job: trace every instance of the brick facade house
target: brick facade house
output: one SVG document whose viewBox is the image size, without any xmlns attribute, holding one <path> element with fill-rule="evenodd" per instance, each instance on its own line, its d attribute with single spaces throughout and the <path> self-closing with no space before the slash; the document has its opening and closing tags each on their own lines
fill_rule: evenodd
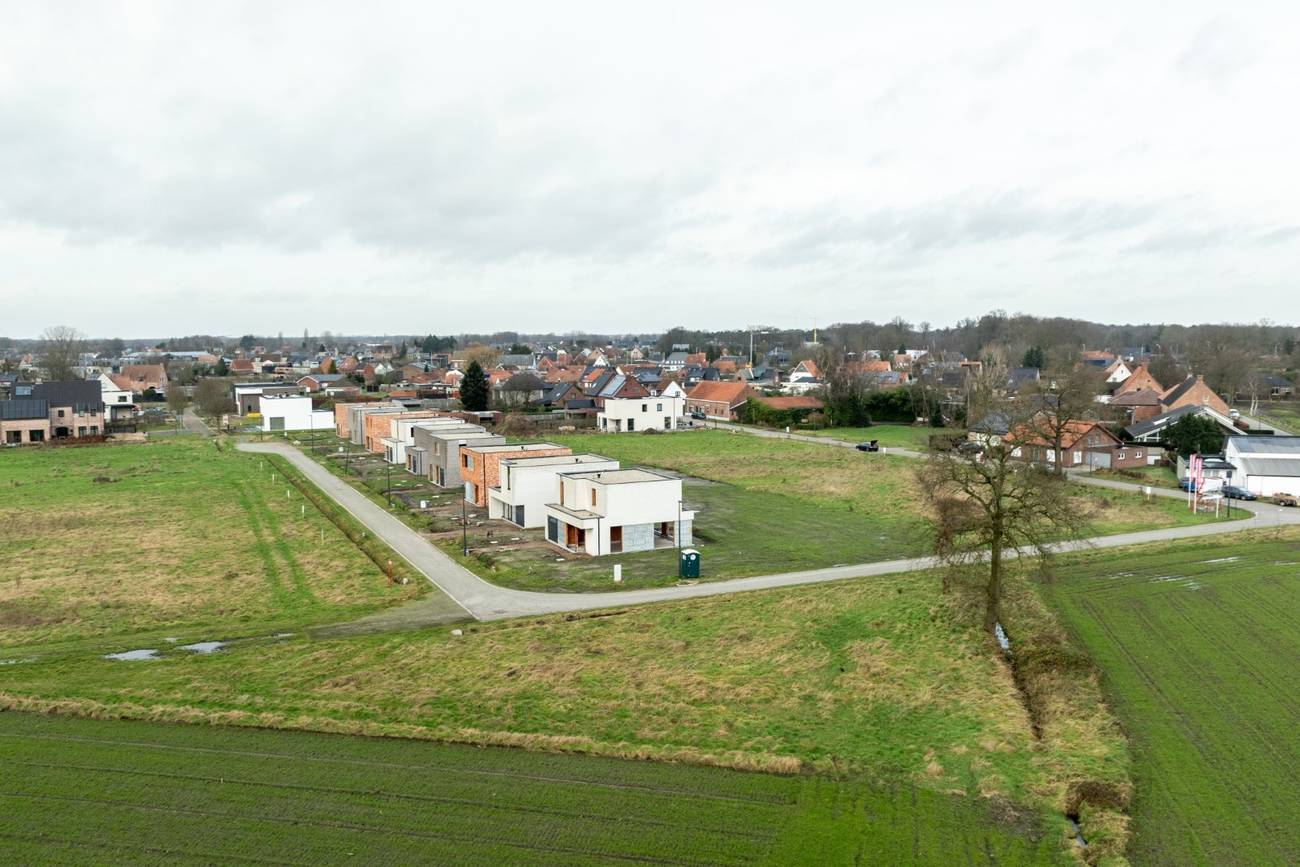
<svg viewBox="0 0 1300 867">
<path fill-rule="evenodd" d="M 563 456 L 571 455 L 573 450 L 553 443 L 538 442 L 479 446 L 469 445 L 460 447 L 460 475 L 464 488 L 466 500 L 484 508 L 488 505 L 488 490 L 500 485 L 500 461 L 504 459 Z"/>
<path fill-rule="evenodd" d="M 759 393 L 745 382 L 726 382 L 703 380 L 688 392 L 686 402 L 686 412 L 691 413 L 701 413 L 710 418 L 736 420 L 739 411 L 751 397 L 758 397 Z"/>
</svg>

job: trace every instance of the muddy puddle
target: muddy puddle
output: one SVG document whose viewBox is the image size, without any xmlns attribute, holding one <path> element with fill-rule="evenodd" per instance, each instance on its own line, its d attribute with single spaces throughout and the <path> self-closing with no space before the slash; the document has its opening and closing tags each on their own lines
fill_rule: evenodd
<svg viewBox="0 0 1300 867">
<path fill-rule="evenodd" d="M 117 653 L 105 654 L 104 659 L 123 661 L 133 661 L 152 660 L 160 658 L 158 649 L 137 649 Z"/>
</svg>

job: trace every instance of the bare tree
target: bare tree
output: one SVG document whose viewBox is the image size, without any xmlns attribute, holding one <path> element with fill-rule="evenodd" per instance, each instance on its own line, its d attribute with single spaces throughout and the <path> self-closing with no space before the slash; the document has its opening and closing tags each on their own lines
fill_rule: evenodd
<svg viewBox="0 0 1300 867">
<path fill-rule="evenodd" d="M 195 403 L 203 414 L 210 417 L 218 418 L 223 414 L 234 412 L 235 407 L 230 388 L 227 384 L 219 379 L 209 379 L 201 379 L 195 387 Z"/>
<path fill-rule="evenodd" d="M 188 399 L 184 388 L 179 382 L 170 384 L 166 396 L 166 404 L 173 414 L 177 427 L 179 426 L 183 412 L 188 403 Z"/>
<path fill-rule="evenodd" d="M 1055 473 L 1064 475 L 1064 445 L 1074 422 L 1094 418 L 1098 408 L 1096 399 L 1104 386 L 1104 371 L 1095 367 L 1077 364 L 1059 373 L 1046 375 L 1039 382 L 1039 387 L 1028 397 L 1039 405 L 1029 421 L 1030 427 L 1052 448 Z"/>
<path fill-rule="evenodd" d="M 51 326 L 42 333 L 39 353 L 42 371 L 47 381 L 65 381 L 77 378 L 76 371 L 84 345 L 84 336 L 74 328 L 67 326 Z"/>
<path fill-rule="evenodd" d="M 984 626 L 991 633 L 999 622 L 1005 557 L 1008 550 L 1027 549 L 1047 558 L 1050 543 L 1065 537 L 1078 537 L 1088 517 L 1070 493 L 1067 481 L 1021 459 L 1024 444 L 1038 437 L 1030 422 L 1039 411 L 1034 402 L 1023 398 L 994 402 L 985 412 L 1000 416 L 1008 431 L 1000 437 L 988 439 L 982 453 L 971 456 L 934 448 L 917 476 L 931 513 L 935 554 L 950 572 L 975 565 L 983 565 Z M 949 588 L 949 576 L 945 575 L 945 589 Z"/>
</svg>

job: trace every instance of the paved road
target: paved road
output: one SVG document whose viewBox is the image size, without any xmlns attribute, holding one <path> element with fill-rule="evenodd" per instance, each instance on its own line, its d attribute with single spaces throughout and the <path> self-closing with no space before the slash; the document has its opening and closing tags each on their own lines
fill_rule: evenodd
<svg viewBox="0 0 1300 867">
<path fill-rule="evenodd" d="M 689 585 L 602 593 L 544 593 L 507 589 L 487 582 L 455 562 L 400 520 L 296 449 L 283 444 L 240 443 L 239 450 L 283 456 L 355 518 L 381 538 L 475 619 L 485 620 L 612 607 L 802 585 L 931 568 L 935 566 L 934 558 L 926 557 L 842 566 Z M 1235 522 L 1205 524 L 1123 534 L 1065 543 L 1054 547 L 1060 552 L 1223 534 L 1274 524 L 1273 511 L 1279 524 L 1300 524 L 1300 510 L 1283 511 L 1271 506 L 1256 506 L 1252 518 Z M 1113 481 L 1104 486 L 1126 487 Z M 1262 521 L 1258 513 L 1264 512 L 1268 519 Z"/>
<path fill-rule="evenodd" d="M 215 433 L 200 416 L 195 413 L 192 407 L 187 406 L 183 411 L 182 422 L 184 428 L 188 431 L 206 436 L 210 436 Z"/>
</svg>

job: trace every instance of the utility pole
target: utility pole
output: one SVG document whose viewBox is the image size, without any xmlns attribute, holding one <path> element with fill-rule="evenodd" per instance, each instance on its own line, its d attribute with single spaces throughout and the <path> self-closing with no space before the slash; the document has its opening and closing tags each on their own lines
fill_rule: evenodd
<svg viewBox="0 0 1300 867">
<path fill-rule="evenodd" d="M 392 463 L 386 460 L 386 485 L 385 490 L 387 502 L 390 508 L 392 507 L 391 490 L 391 471 Z"/>
</svg>

